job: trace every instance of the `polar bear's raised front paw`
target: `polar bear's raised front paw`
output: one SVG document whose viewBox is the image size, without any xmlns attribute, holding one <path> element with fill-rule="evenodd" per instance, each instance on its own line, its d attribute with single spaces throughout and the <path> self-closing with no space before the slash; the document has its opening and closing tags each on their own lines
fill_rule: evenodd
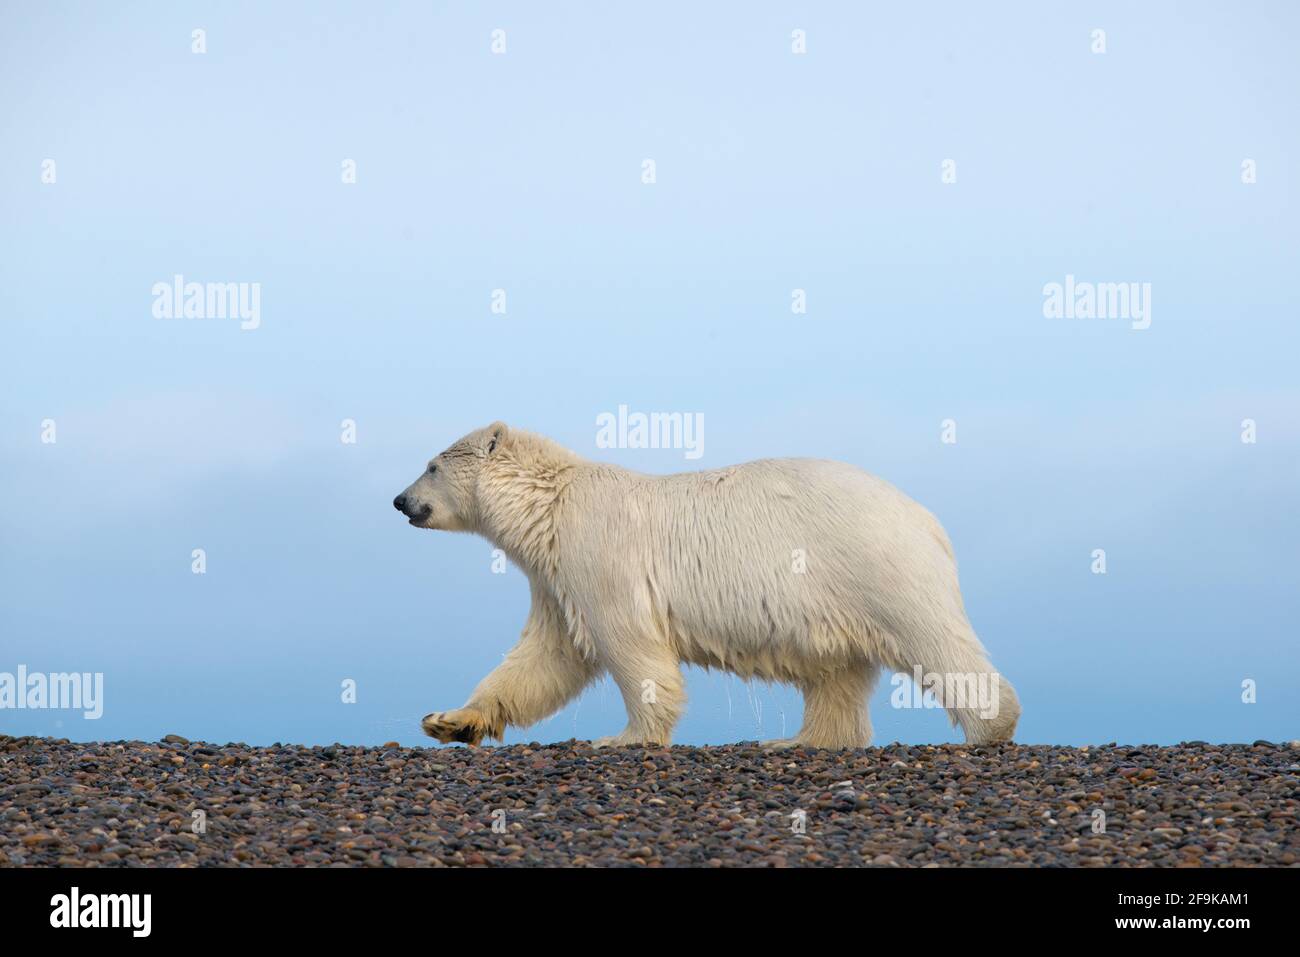
<svg viewBox="0 0 1300 957">
<path fill-rule="evenodd" d="M 476 747 L 491 731 L 486 717 L 478 711 L 470 708 L 462 708 L 443 712 L 434 712 L 427 715 L 422 719 L 421 726 L 425 733 L 443 743 L 459 742 Z"/>
</svg>

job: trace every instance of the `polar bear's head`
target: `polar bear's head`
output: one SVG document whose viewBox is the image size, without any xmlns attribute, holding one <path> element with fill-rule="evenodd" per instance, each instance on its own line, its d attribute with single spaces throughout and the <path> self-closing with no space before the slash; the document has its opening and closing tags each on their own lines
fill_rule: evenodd
<svg viewBox="0 0 1300 957">
<path fill-rule="evenodd" d="M 477 521 L 477 490 L 479 474 L 484 464 L 506 440 L 509 430 L 503 422 L 496 422 L 466 436 L 429 461 L 422 475 L 393 500 L 393 505 L 407 517 L 411 525 L 422 528 L 455 531 L 472 531 Z"/>
</svg>

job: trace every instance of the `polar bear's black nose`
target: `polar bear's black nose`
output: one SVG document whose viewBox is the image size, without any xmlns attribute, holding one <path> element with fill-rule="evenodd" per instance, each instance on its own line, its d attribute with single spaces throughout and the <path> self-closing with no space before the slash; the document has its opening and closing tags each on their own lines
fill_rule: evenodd
<svg viewBox="0 0 1300 957">
<path fill-rule="evenodd" d="M 405 512 L 406 504 L 406 499 L 405 495 L 398 495 L 393 501 L 394 507 L 400 511 Z"/>
</svg>

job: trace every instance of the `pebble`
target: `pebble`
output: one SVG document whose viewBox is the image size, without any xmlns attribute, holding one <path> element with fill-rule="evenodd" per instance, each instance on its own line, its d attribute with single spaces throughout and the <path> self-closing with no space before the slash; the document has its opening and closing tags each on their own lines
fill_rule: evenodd
<svg viewBox="0 0 1300 957">
<path fill-rule="evenodd" d="M 483 748 L 404 748 L 392 741 L 377 747 L 214 744 L 172 734 L 157 742 L 72 743 L 65 739 L 0 737 L 0 866 L 227 866 L 494 867 L 511 866 L 724 867 L 1157 866 L 1300 866 L 1300 788 L 1294 742 L 1217 745 L 1195 742 L 1168 747 L 895 745 L 843 752 L 796 749 L 770 753 L 751 743 L 711 747 L 593 749 L 584 741 Z"/>
</svg>

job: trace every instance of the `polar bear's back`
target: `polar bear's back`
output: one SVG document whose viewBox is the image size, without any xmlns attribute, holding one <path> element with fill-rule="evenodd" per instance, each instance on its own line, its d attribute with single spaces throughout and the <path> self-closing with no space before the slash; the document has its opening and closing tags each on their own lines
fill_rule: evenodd
<svg viewBox="0 0 1300 957">
<path fill-rule="evenodd" d="M 768 459 L 716 470 L 656 477 L 600 467 L 580 494 L 584 542 L 601 542 L 588 557 L 601 561 L 588 569 L 616 590 L 633 589 L 641 598 L 642 611 L 669 633 L 684 660 L 785 680 L 807 671 L 810 662 L 832 656 L 880 655 L 892 634 L 915 631 L 918 607 L 942 603 L 944 616 L 964 619 L 950 545 L 935 517 L 890 484 L 853 466 L 824 459 Z"/>
<path fill-rule="evenodd" d="M 791 559 L 790 551 L 801 548 L 806 559 L 816 554 L 833 563 L 842 559 L 855 566 L 865 557 L 910 548 L 926 550 L 937 544 L 949 555 L 946 537 L 934 516 L 889 483 L 857 467 L 836 461 L 792 458 L 761 460 L 719 470 L 670 476 L 656 480 L 648 491 L 653 504 L 650 515 L 671 521 L 657 529 L 661 534 L 671 530 L 676 552 L 684 544 L 693 550 L 707 549 L 718 558 L 747 563 L 772 553 Z M 669 546 L 662 538 L 658 545 Z"/>
</svg>

